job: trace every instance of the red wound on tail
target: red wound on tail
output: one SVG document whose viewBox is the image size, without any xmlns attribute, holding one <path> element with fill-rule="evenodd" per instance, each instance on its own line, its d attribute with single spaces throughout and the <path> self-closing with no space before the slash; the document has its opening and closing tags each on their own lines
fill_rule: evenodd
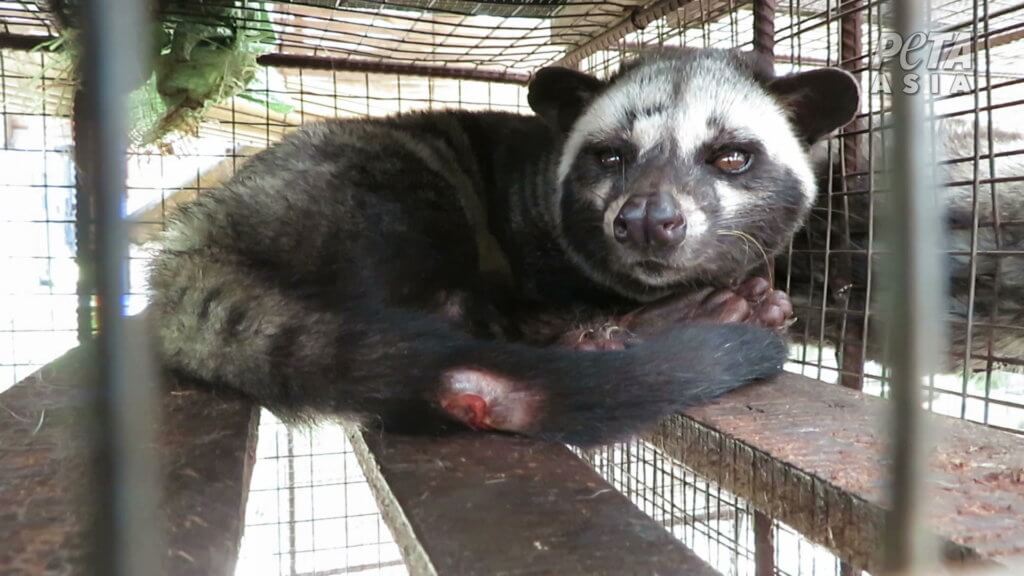
<svg viewBox="0 0 1024 576">
<path fill-rule="evenodd" d="M 540 413 L 542 398 L 541 394 L 506 376 L 490 371 L 473 367 L 455 367 L 442 374 L 442 385 L 437 399 L 440 406 L 451 418 L 477 430 L 497 430 L 523 433 L 531 430 Z"/>
<path fill-rule="evenodd" d="M 468 393 L 454 393 L 441 398 L 441 406 L 451 416 L 474 430 L 489 430 L 493 429 L 489 421 L 489 408 L 485 399 L 479 395 Z"/>
</svg>

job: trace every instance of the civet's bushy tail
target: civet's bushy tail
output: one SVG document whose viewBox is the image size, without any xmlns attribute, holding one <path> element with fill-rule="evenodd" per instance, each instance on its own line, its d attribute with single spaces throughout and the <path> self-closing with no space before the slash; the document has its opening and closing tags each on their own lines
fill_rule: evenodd
<svg viewBox="0 0 1024 576">
<path fill-rule="evenodd" d="M 581 352 L 474 339 L 427 314 L 354 301 L 327 309 L 260 279 L 258 270 L 205 253 L 164 251 L 156 260 L 152 276 L 155 320 L 166 364 L 205 381 L 231 387 L 282 413 L 334 413 L 398 428 L 445 421 L 444 397 L 469 381 L 469 391 L 490 397 L 491 409 L 513 414 L 495 428 L 578 444 L 600 443 L 625 438 L 689 404 L 717 396 L 754 379 L 769 377 L 780 371 L 787 351 L 779 338 L 768 331 L 743 325 L 695 326 L 678 329 L 661 338 L 622 351 Z M 483 378 L 451 378 L 462 370 Z"/>
</svg>

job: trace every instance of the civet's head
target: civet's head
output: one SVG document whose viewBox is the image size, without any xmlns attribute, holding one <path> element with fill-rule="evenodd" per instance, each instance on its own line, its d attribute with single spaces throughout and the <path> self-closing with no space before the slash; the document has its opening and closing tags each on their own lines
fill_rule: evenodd
<svg viewBox="0 0 1024 576">
<path fill-rule="evenodd" d="M 775 78 L 767 59 L 740 51 L 683 49 L 652 52 L 629 64 L 607 82 L 564 68 L 544 68 L 536 74 L 529 88 L 529 105 L 562 135 L 562 147 L 557 169 L 558 192 L 547 208 L 568 254 L 595 280 L 623 294 L 642 300 L 654 298 L 686 283 L 729 283 L 785 246 L 806 215 L 817 192 L 808 155 L 809 145 L 850 121 L 858 110 L 859 90 L 853 76 L 839 69 L 827 68 Z"/>
</svg>

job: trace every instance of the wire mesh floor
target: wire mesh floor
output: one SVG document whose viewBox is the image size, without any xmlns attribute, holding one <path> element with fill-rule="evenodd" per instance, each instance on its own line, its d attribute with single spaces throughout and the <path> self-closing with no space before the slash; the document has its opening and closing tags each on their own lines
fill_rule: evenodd
<svg viewBox="0 0 1024 576">
<path fill-rule="evenodd" d="M 396 543 L 381 516 L 372 493 L 341 426 L 333 425 L 291 430 L 268 412 L 263 412 L 256 460 L 246 512 L 245 531 L 235 576 L 302 576 L 348 574 L 391 576 L 408 574 Z M 696 474 L 645 442 L 637 441 L 580 454 L 613 485 L 724 576 L 754 575 L 754 511 L 747 503 Z M 844 567 L 829 551 L 810 542 L 785 524 L 773 523 L 776 574 L 783 576 L 840 576 Z"/>
<path fill-rule="evenodd" d="M 278 421 L 271 413 L 265 411 L 261 416 L 257 454 L 245 516 L 245 530 L 236 571 L 237 576 L 287 575 L 292 576 L 350 574 L 373 576 L 400 576 L 408 573 L 389 530 L 382 520 L 372 493 L 343 430 L 338 425 L 325 425 L 312 429 L 291 428 Z"/>
<path fill-rule="evenodd" d="M 718 571 L 727 576 L 755 575 L 755 552 L 754 509 L 746 502 L 677 462 L 647 442 L 637 440 L 612 447 L 579 453 L 613 486 L 631 499 L 634 504 L 658 522 Z M 825 548 L 812 543 L 791 528 L 779 522 L 772 523 L 775 574 L 782 576 L 834 576 L 859 573 L 853 571 L 843 572 L 847 568 Z"/>
</svg>

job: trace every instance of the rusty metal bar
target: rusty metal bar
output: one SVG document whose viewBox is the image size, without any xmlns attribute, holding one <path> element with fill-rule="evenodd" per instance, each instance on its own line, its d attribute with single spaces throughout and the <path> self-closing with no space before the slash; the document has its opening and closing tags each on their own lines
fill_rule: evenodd
<svg viewBox="0 0 1024 576">
<path fill-rule="evenodd" d="M 889 164 L 892 168 L 889 186 L 894 192 L 882 233 L 894 251 L 885 259 L 884 292 L 887 298 L 890 336 L 891 399 L 889 421 L 892 439 L 889 487 L 892 506 L 887 520 L 885 568 L 890 572 L 908 574 L 933 574 L 938 555 L 937 544 L 926 532 L 926 506 L 930 504 L 926 481 L 925 457 L 935 437 L 927 428 L 922 405 L 924 380 L 940 371 L 940 354 L 944 349 L 944 300 L 948 278 L 944 273 L 941 249 L 943 221 L 936 191 L 930 121 L 923 94 L 897 90 L 892 94 L 893 142 Z M 906 44 L 914 34 L 928 33 L 927 0 L 906 0 L 893 3 L 894 30 Z M 916 76 L 923 86 L 929 85 L 926 58 L 901 66 L 901 59 L 893 59 L 889 66 L 894 86 L 905 86 L 905 78 Z"/>
<path fill-rule="evenodd" d="M 841 334 L 840 360 L 842 367 L 840 382 L 843 386 L 858 390 L 863 388 L 864 377 L 865 353 L 863 342 L 867 327 L 867 317 L 860 322 L 853 321 L 844 313 Z M 864 0 L 849 0 L 846 5 L 845 12 L 841 19 L 841 30 L 840 62 L 844 69 L 852 73 L 860 84 L 863 75 L 855 70 L 855 63 L 862 54 L 862 31 L 864 19 Z M 843 169 L 840 174 L 843 196 L 840 200 L 843 212 L 840 249 L 849 249 L 851 245 L 851 210 L 849 198 L 846 194 L 853 175 L 860 172 L 864 161 L 861 151 L 861 136 L 857 134 L 841 137 Z M 851 282 L 853 266 L 852 256 L 848 254 L 839 256 L 836 274 L 840 284 Z M 858 133 L 866 127 L 863 117 L 857 117 L 843 132 L 853 131 Z M 843 302 L 845 308 L 849 306 L 849 290 Z M 832 190 L 825 191 L 831 194 Z"/>
<path fill-rule="evenodd" d="M 759 511 L 755 511 L 753 528 L 755 545 L 755 576 L 776 576 L 775 561 L 774 524 L 771 517 Z"/>
<path fill-rule="evenodd" d="M 607 30 L 579 46 L 557 61 L 556 65 L 567 67 L 574 67 L 585 58 L 600 50 L 611 46 L 628 34 L 644 28 L 650 23 L 697 1 L 698 0 L 661 0 L 642 8 L 635 9 L 625 16 L 611 25 Z M 710 7 L 705 10 L 711 11 Z"/>
<path fill-rule="evenodd" d="M 777 7 L 777 0 L 755 0 L 753 3 L 753 44 L 754 50 L 770 55 L 774 56 L 775 36 L 775 14 Z"/>
<path fill-rule="evenodd" d="M 281 53 L 270 53 L 261 56 L 256 60 L 259 64 L 270 67 L 297 68 L 316 70 L 404 74 L 526 85 L 529 81 L 532 74 L 505 70 L 496 70 L 404 62 L 372 61 L 348 58 L 342 58 Z M 27 51 L 35 49 L 55 39 L 55 37 L 26 35 L 0 34 L 0 49 L 6 49 Z"/>
<path fill-rule="evenodd" d="M 257 61 L 264 66 L 336 71 L 348 71 L 404 74 L 518 84 L 523 85 L 529 82 L 531 74 L 505 71 L 463 68 L 437 65 L 397 62 L 377 62 L 355 59 L 300 55 L 281 53 L 271 53 L 259 57 Z"/>
<path fill-rule="evenodd" d="M 599 476 L 593 468 L 561 445 L 496 434 L 462 433 L 441 437 L 393 435 L 371 430 L 349 432 L 351 443 L 412 575 L 466 576 L 528 573 L 567 576 L 619 576 L 625 574 L 684 574 L 694 576 L 719 576 L 717 572 Z"/>
<path fill-rule="evenodd" d="M 84 0 L 78 5 L 82 38 L 80 101 L 76 103 L 78 119 L 88 120 L 75 131 L 76 160 L 80 170 L 78 182 L 94 204 L 96 289 L 99 305 L 99 325 L 91 373 L 98 375 L 92 394 L 92 417 L 87 426 L 93 496 L 83 502 L 94 528 L 88 532 L 92 573 L 114 576 L 161 573 L 164 557 L 158 510 L 160 498 L 157 461 L 153 449 L 153 441 L 157 386 L 145 331 L 127 323 L 125 296 L 128 292 L 128 223 L 124 217 L 126 196 L 127 96 L 133 84 L 150 65 L 141 56 L 149 54 L 143 5 L 132 0 Z"/>
</svg>

